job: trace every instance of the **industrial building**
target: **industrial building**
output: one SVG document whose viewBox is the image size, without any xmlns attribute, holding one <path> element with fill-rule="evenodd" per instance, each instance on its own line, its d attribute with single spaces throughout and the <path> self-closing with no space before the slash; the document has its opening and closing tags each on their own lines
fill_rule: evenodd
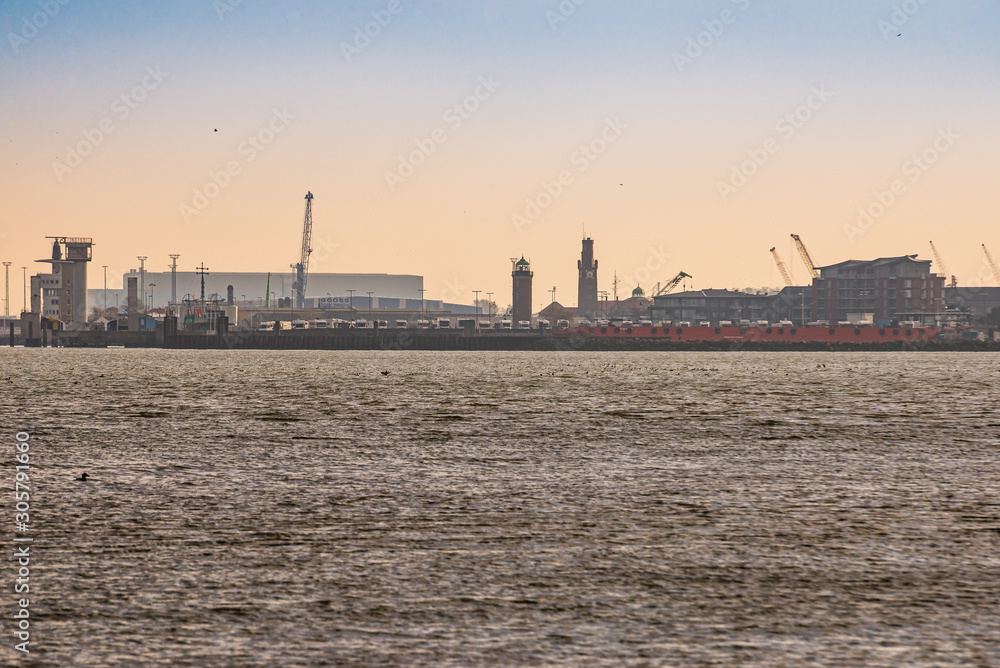
<svg viewBox="0 0 1000 668">
<path fill-rule="evenodd" d="M 414 275 L 310 273 L 308 277 L 306 307 L 322 308 L 330 299 L 347 305 L 353 295 L 357 307 L 368 305 L 368 291 L 377 300 L 421 300 L 423 288 L 423 277 Z M 236 304 L 262 306 L 267 295 L 276 307 L 278 299 L 295 297 L 293 285 L 296 281 L 295 273 L 239 272 L 208 272 L 204 274 L 206 300 L 217 294 L 219 300 L 226 300 L 228 288 L 232 286 Z M 127 285 L 128 278 L 136 278 L 140 283 L 140 300 L 145 302 L 149 308 L 165 307 L 171 299 L 171 272 L 142 272 L 133 270 L 123 275 L 122 285 Z M 194 271 L 177 271 L 176 276 L 176 301 L 182 301 L 187 294 L 193 299 L 201 298 L 201 275 Z M 125 295 L 122 291 L 108 290 L 108 305 L 120 304 Z M 103 305 L 103 290 L 91 290 L 93 304 Z"/>
<path fill-rule="evenodd" d="M 946 309 L 968 313 L 971 322 L 981 324 L 984 314 L 989 315 L 996 310 L 1000 310 L 1000 287 L 970 286 L 963 286 L 959 287 L 946 287 L 944 291 L 944 298 Z M 997 325 L 997 320 L 993 319 L 992 324 Z"/>
<path fill-rule="evenodd" d="M 686 321 L 692 323 L 709 322 L 714 326 L 726 321 L 736 324 L 743 320 L 777 322 L 784 320 L 802 322 L 805 308 L 803 295 L 806 288 L 799 286 L 789 286 L 778 292 L 752 292 L 721 289 L 694 290 L 655 296 L 649 312 L 653 321 L 678 322 Z"/>
</svg>

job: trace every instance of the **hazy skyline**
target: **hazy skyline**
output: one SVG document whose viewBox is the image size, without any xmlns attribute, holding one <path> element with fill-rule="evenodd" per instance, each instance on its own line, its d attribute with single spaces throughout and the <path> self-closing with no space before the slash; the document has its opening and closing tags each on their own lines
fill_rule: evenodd
<svg viewBox="0 0 1000 668">
<path fill-rule="evenodd" d="M 962 285 L 987 277 L 980 244 L 1000 254 L 993 159 L 1000 147 L 996 118 L 1000 69 L 1000 1 L 768 2 L 753 0 L 674 3 L 581 0 L 471 3 L 394 0 L 344 3 L 289 2 L 273 5 L 250 0 L 128 3 L 51 0 L 0 4 L 0 117 L 6 138 L 0 172 L 5 204 L 0 233 L 0 260 L 11 261 L 11 312 L 21 308 L 21 265 L 40 271 L 34 260 L 48 255 L 45 235 L 90 236 L 95 244 L 89 287 L 98 287 L 106 263 L 112 288 L 143 254 L 150 270 L 165 271 L 174 252 L 187 272 L 202 262 L 217 271 L 286 271 L 298 256 L 306 190 L 315 194 L 312 271 L 423 274 L 428 298 L 471 303 L 473 290 L 492 292 L 500 305 L 510 302 L 510 256 L 530 257 L 535 273 L 535 306 L 547 302 L 553 284 L 561 303 L 577 303 L 577 263 L 583 231 L 594 238 L 601 290 L 609 290 L 616 269 L 626 296 L 638 280 L 646 290 L 684 269 L 699 289 L 781 285 L 768 250 L 775 245 L 800 283 L 807 277 L 788 236 L 800 233 L 818 264 L 914 253 L 929 260 L 932 239 Z"/>
</svg>

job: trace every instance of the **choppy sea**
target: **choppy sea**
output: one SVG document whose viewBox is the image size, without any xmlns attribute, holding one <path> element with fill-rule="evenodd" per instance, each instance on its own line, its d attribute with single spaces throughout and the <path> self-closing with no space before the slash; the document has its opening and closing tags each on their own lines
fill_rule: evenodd
<svg viewBox="0 0 1000 668">
<path fill-rule="evenodd" d="M 1000 666 L 1000 355 L 961 353 L 537 353 L 85 350 L 0 348 L 3 478 L 13 491 L 16 432 L 30 434 L 30 529 L 16 533 L 12 495 L 0 522 L 9 555 L 15 536 L 31 536 L 30 661 L 59 666 L 150 665 L 235 666 L 328 665 Z M 13 664 L 16 563 L 2 563 L 2 661 Z"/>
</svg>

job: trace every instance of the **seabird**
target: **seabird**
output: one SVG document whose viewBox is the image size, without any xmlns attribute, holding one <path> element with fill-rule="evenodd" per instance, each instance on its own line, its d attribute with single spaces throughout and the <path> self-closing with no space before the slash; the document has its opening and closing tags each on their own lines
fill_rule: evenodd
<svg viewBox="0 0 1000 668">
<path fill-rule="evenodd" d="M 89 475 L 85 472 L 75 479 L 77 481 L 86 481 Z"/>
</svg>

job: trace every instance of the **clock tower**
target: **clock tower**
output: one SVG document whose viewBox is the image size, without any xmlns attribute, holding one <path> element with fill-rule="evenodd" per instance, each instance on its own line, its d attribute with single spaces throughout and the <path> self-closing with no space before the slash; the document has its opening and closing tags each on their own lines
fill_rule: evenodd
<svg viewBox="0 0 1000 668">
<path fill-rule="evenodd" d="M 578 301 L 577 313 L 581 317 L 593 318 L 599 311 L 597 280 L 597 274 L 598 262 L 594 259 L 593 240 L 588 237 L 583 240 L 581 259 L 578 263 L 579 276 Z"/>
</svg>

